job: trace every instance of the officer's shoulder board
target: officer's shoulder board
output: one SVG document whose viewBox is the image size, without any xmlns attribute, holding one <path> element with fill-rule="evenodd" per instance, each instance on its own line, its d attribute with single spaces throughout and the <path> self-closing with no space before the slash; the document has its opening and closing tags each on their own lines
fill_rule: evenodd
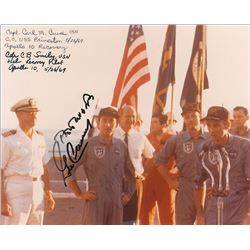
<svg viewBox="0 0 250 250">
<path fill-rule="evenodd" d="M 6 137 L 16 134 L 16 130 L 10 130 L 1 134 L 3 135 L 1 136 Z"/>
<path fill-rule="evenodd" d="M 36 133 L 39 135 L 44 136 L 44 133 L 40 131 L 36 130 Z"/>
</svg>

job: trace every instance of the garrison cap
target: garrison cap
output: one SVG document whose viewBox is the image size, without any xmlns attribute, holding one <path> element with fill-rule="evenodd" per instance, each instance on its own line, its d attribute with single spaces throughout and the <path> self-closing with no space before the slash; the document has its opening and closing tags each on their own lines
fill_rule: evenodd
<svg viewBox="0 0 250 250">
<path fill-rule="evenodd" d="M 35 100 L 33 98 L 29 97 L 18 101 L 16 104 L 12 106 L 10 110 L 13 112 L 24 111 L 36 111 L 34 112 L 40 111 Z"/>
<path fill-rule="evenodd" d="M 202 119 L 203 120 L 212 120 L 221 121 L 225 121 L 230 119 L 230 112 L 225 108 L 221 106 L 213 106 L 208 109 L 207 116 Z"/>
</svg>

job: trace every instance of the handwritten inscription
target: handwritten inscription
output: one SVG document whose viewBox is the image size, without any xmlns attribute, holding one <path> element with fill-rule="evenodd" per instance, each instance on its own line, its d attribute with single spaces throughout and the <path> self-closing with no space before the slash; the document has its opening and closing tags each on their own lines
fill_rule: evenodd
<svg viewBox="0 0 250 250">
<path fill-rule="evenodd" d="M 52 52 L 45 53 L 39 50 L 39 51 L 34 52 L 30 51 L 26 52 L 7 51 L 5 54 L 5 57 L 9 66 L 8 69 L 12 72 L 16 71 L 17 70 L 27 70 L 29 69 L 37 71 L 42 67 L 44 71 L 48 72 L 52 71 L 57 72 L 55 71 L 64 73 L 66 71 L 66 67 L 64 67 L 64 62 L 68 60 L 71 56 L 71 54 L 57 54 L 57 55 Z"/>
<path fill-rule="evenodd" d="M 37 72 L 41 71 L 49 73 L 50 72 L 64 73 L 67 71 L 68 63 L 72 56 L 70 52 L 70 48 L 83 44 L 83 38 L 79 34 L 78 29 L 60 28 L 54 28 L 44 27 L 32 28 L 32 26 L 27 28 L 9 28 L 5 30 L 4 35 L 4 46 L 3 44 L 5 58 L 8 66 L 8 70 L 13 73 L 19 71 L 30 71 Z"/>
<path fill-rule="evenodd" d="M 71 141 L 67 141 L 69 140 L 72 133 L 76 128 L 77 123 L 81 120 L 86 113 L 86 111 L 90 106 L 90 100 L 94 100 L 94 96 L 87 94 L 83 94 L 82 98 L 84 105 L 77 114 L 78 115 L 74 116 L 68 121 L 67 126 L 64 130 L 60 130 L 54 137 L 53 154 L 54 161 L 57 168 L 62 174 L 65 186 L 66 184 L 65 179 L 72 175 L 72 171 L 76 163 L 79 162 L 87 146 L 87 142 L 84 143 L 85 137 L 87 135 L 88 131 L 92 126 L 90 120 L 86 118 L 86 125 L 84 129 L 78 144 L 74 147 Z M 62 154 L 61 148 L 66 146 L 66 154 Z M 59 161 L 56 160 L 56 155 L 60 156 L 59 157 Z"/>
</svg>

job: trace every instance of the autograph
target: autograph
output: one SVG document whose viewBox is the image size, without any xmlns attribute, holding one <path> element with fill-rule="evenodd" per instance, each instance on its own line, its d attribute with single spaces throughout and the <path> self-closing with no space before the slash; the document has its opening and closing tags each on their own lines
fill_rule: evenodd
<svg viewBox="0 0 250 250">
<path fill-rule="evenodd" d="M 57 168 L 62 174 L 65 187 L 66 185 L 65 179 L 72 175 L 72 171 L 76 163 L 79 162 L 87 146 L 87 142 L 83 145 L 84 140 L 86 135 L 88 131 L 92 126 L 90 120 L 86 118 L 86 126 L 80 139 L 79 143 L 74 147 L 71 142 L 65 142 L 66 138 L 71 135 L 72 131 L 74 130 L 76 125 L 82 118 L 86 111 L 90 106 L 90 100 L 94 100 L 94 96 L 87 94 L 83 94 L 82 98 L 84 103 L 84 107 L 79 111 L 77 115 L 71 118 L 68 122 L 68 126 L 65 130 L 60 130 L 54 137 L 53 153 L 53 157 L 55 164 Z M 62 154 L 61 151 L 60 146 L 66 143 L 66 154 Z M 57 154 L 59 157 L 56 156 L 56 152 Z"/>
</svg>

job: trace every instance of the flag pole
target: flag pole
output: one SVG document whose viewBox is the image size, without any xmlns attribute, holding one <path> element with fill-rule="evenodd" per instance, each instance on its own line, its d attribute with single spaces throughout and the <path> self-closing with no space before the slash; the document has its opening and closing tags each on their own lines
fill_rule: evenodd
<svg viewBox="0 0 250 250">
<path fill-rule="evenodd" d="M 201 114 L 202 116 L 202 111 L 203 111 L 202 107 L 203 97 L 204 81 L 205 70 L 206 56 L 206 37 L 207 39 L 206 35 L 207 29 L 206 25 L 203 25 L 202 28 L 202 53 L 201 70 L 201 80 L 200 85 L 201 83 L 200 90 L 200 108 Z"/>
<path fill-rule="evenodd" d="M 172 126 L 173 122 L 173 101 L 174 97 L 173 99 L 174 95 L 174 85 L 172 82 L 171 87 L 172 85 L 171 94 L 171 103 L 170 116 L 171 116 L 170 119 L 170 123 Z"/>
<path fill-rule="evenodd" d="M 203 59 L 202 55 L 204 54 L 202 54 L 203 48 L 203 42 L 199 41 L 198 48 L 198 62 L 197 79 L 198 95 L 197 99 L 199 106 L 201 114 L 202 112 L 202 63 Z M 202 39 L 203 37 L 203 25 L 202 27 Z"/>
</svg>

